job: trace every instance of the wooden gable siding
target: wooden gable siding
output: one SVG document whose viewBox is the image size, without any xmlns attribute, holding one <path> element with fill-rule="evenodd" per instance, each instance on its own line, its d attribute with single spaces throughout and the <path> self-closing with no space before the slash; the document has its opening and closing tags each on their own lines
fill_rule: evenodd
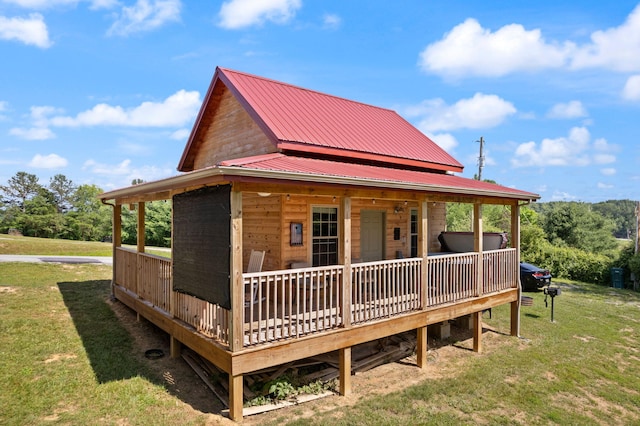
<svg viewBox="0 0 640 426">
<path fill-rule="evenodd" d="M 313 206 L 334 206 L 340 209 L 339 199 L 326 196 L 283 195 L 275 194 L 265 197 L 250 193 L 243 193 L 243 254 L 245 271 L 251 250 L 262 250 L 266 251 L 263 270 L 278 270 L 290 268 L 292 262 L 311 262 L 311 214 Z M 401 251 L 404 257 L 410 257 L 410 212 L 412 208 L 419 209 L 418 203 L 408 202 L 405 207 L 403 201 L 377 200 L 374 205 L 371 199 L 352 199 L 352 259 L 361 259 L 360 234 L 360 218 L 362 210 L 377 210 L 384 211 L 386 216 L 385 231 L 385 257 L 390 260 L 396 258 L 397 251 Z M 440 232 L 446 230 L 445 203 L 429 203 L 429 252 L 440 252 L 440 245 L 437 239 Z M 290 226 L 292 222 L 301 223 L 303 227 L 303 246 L 290 246 Z M 394 228 L 400 228 L 400 240 L 394 240 Z M 400 207 L 402 211 L 395 213 L 395 207 Z"/>
<path fill-rule="evenodd" d="M 277 152 L 276 146 L 269 139 L 229 90 L 220 82 L 216 86 L 212 95 L 209 100 L 210 106 L 207 110 L 207 114 L 202 119 L 196 146 L 191 149 L 189 155 L 193 157 L 192 162 L 194 170 L 216 165 L 222 161 L 251 156 Z"/>
</svg>

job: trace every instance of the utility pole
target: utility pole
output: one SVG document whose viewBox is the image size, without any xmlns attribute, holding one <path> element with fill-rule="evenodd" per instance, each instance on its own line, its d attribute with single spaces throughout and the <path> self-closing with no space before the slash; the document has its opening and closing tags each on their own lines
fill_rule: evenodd
<svg viewBox="0 0 640 426">
<path fill-rule="evenodd" d="M 482 172 L 484 165 L 485 158 L 483 153 L 484 141 L 483 137 L 481 136 L 479 141 L 475 141 L 480 143 L 480 148 L 478 160 L 478 171 L 477 180 L 481 181 L 482 179 Z"/>
</svg>

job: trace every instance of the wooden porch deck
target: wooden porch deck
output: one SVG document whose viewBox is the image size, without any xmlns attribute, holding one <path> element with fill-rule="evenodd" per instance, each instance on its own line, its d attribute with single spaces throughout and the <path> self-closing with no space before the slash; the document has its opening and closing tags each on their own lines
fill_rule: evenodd
<svg viewBox="0 0 640 426">
<path fill-rule="evenodd" d="M 518 288 L 517 252 L 514 248 L 482 252 L 482 268 L 479 253 L 445 254 L 427 257 L 427 285 L 423 286 L 422 279 L 423 258 L 415 258 L 354 264 L 350 266 L 351 291 L 344 293 L 345 267 L 340 265 L 243 274 L 244 292 L 247 297 L 244 307 L 242 347 L 251 348 L 267 344 L 298 339 L 305 336 L 325 333 L 341 328 L 378 322 L 419 312 L 449 307 L 454 311 L 457 304 Z M 118 247 L 115 256 L 115 284 L 147 305 L 191 326 L 196 332 L 229 348 L 230 324 L 230 311 L 219 306 L 182 293 L 173 292 L 171 286 L 171 260 Z M 422 305 L 424 287 L 426 306 Z M 345 294 L 351 299 L 344 303 Z"/>
</svg>

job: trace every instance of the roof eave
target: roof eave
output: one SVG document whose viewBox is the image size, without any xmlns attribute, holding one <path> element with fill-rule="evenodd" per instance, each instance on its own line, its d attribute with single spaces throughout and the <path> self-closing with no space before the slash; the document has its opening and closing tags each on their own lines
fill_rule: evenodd
<svg viewBox="0 0 640 426">
<path fill-rule="evenodd" d="M 252 169 L 234 166 L 217 166 L 203 169 L 164 179 L 114 190 L 98 195 L 102 201 L 139 197 L 150 194 L 182 189 L 192 186 L 199 185 L 213 184 L 216 180 L 225 181 L 233 181 L 234 177 L 272 180 L 304 182 L 345 186 L 369 187 L 384 189 L 441 193 L 509 199 L 532 202 L 540 198 L 538 194 L 523 192 L 496 191 L 483 189 L 465 188 L 454 186 L 413 183 L 365 178 L 350 177 L 282 171 Z"/>
</svg>

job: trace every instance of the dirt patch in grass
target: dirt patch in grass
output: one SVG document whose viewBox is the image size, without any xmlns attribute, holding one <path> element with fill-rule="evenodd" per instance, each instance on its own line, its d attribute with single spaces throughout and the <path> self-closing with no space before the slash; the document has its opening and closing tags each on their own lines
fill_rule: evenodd
<svg viewBox="0 0 640 426">
<path fill-rule="evenodd" d="M 13 294 L 17 293 L 17 288 L 12 286 L 0 286 L 0 294 Z"/>
<path fill-rule="evenodd" d="M 120 302 L 107 300 L 123 326 L 133 338 L 135 355 L 142 362 L 146 363 L 166 389 L 179 400 L 183 402 L 181 409 L 185 411 L 185 423 L 189 423 L 197 417 L 201 418 L 202 414 L 208 415 L 207 424 L 237 424 L 221 415 L 224 407 L 221 403 L 182 358 L 171 359 L 168 335 L 143 318 L 138 319 L 136 313 Z M 145 358 L 145 352 L 150 349 L 161 349 L 165 356 L 153 359 Z"/>
<path fill-rule="evenodd" d="M 261 414 L 245 417 L 244 424 L 254 425 L 286 419 L 288 421 L 313 417 L 340 407 L 352 406 L 362 399 L 377 395 L 385 395 L 401 390 L 429 379 L 452 378 L 461 373 L 461 367 L 469 357 L 482 356 L 472 351 L 472 331 L 451 326 L 451 338 L 441 341 L 429 338 L 428 364 L 425 369 L 417 368 L 415 354 L 398 362 L 383 365 L 352 376 L 352 394 L 346 397 L 335 395 Z M 127 331 L 132 335 L 137 356 L 151 368 L 169 392 L 174 395 L 184 403 L 185 409 L 195 417 L 203 413 L 208 414 L 207 424 L 236 424 L 227 418 L 225 408 L 198 376 L 193 371 L 184 360 L 169 358 L 169 340 L 168 335 L 143 318 L 138 322 L 136 313 L 118 301 L 108 301 L 114 312 Z M 512 338 L 485 326 L 483 337 L 483 353 L 489 353 L 500 350 L 500 347 Z M 145 359 L 144 352 L 150 349 L 161 349 L 165 355 L 157 359 Z"/>
</svg>

